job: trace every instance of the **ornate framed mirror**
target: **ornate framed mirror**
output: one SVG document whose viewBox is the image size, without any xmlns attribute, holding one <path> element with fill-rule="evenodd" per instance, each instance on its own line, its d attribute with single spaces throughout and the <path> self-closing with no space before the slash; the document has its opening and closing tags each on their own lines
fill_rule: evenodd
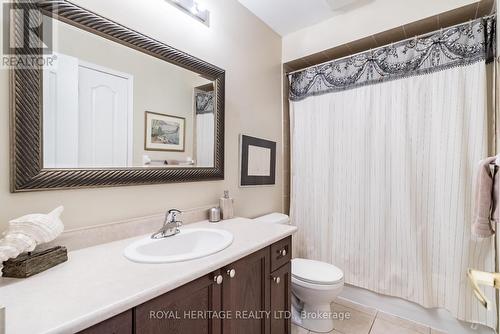
<svg viewBox="0 0 500 334">
<path fill-rule="evenodd" d="M 15 47 L 11 49 L 17 64 L 11 71 L 11 192 L 74 188 L 137 185 L 224 179 L 224 113 L 225 71 L 217 67 L 67 1 L 59 0 L 30 0 L 17 3 L 10 26 L 10 35 Z M 38 35 L 41 41 L 37 48 L 26 41 L 30 34 Z M 23 62 L 37 58 L 38 64 Z"/>
</svg>

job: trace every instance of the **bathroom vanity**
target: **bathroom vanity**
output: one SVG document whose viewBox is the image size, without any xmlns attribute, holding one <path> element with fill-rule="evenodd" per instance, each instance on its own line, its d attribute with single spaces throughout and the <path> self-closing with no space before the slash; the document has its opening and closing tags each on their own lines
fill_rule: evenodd
<svg viewBox="0 0 500 334">
<path fill-rule="evenodd" d="M 80 333 L 146 333 L 150 334 L 161 333 L 195 333 L 200 334 L 207 333 L 266 333 L 281 334 L 290 333 L 290 323 L 291 269 L 290 260 L 291 236 L 280 241 L 184 285 L 174 290 L 142 304 L 132 309 L 83 331 Z"/>
<path fill-rule="evenodd" d="M 291 236 L 298 228 L 285 224 L 266 224 L 243 218 L 237 218 L 214 224 L 205 221 L 185 225 L 182 229 L 209 229 L 226 230 L 234 236 L 232 244 L 220 252 L 201 258 L 176 263 L 150 264 L 132 262 L 124 256 L 124 249 L 147 235 L 117 241 L 68 252 L 69 260 L 65 263 L 25 280 L 11 279 L 0 279 L 0 296 L 6 315 L 6 333 L 12 334 L 63 333 L 195 333 L 220 333 L 279 334 L 290 333 L 289 315 L 282 311 L 290 311 L 291 267 Z M 228 319 L 220 319 L 226 314 Z"/>
</svg>

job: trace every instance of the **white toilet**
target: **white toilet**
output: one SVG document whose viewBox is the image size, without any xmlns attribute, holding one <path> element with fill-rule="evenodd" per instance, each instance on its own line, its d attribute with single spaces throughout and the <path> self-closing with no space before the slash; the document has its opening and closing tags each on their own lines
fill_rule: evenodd
<svg viewBox="0 0 500 334">
<path fill-rule="evenodd" d="M 294 322 L 300 326 L 308 330 L 320 333 L 327 333 L 333 330 L 333 315 L 331 309 L 331 304 L 341 291 L 344 284 L 344 276 L 342 270 L 331 264 L 323 262 L 298 258 L 292 259 L 292 289 L 293 295 L 299 299 L 300 303 L 293 303 L 301 305 L 300 314 L 300 319 L 293 318 Z M 289 216 L 278 213 L 274 213 L 254 219 L 262 223 L 274 223 L 289 224 Z"/>
<path fill-rule="evenodd" d="M 333 317 L 331 308 L 331 304 L 334 300 L 341 292 L 344 284 L 343 272 L 338 268 L 333 265 L 323 262 L 304 259 L 296 258 L 292 260 L 292 292 L 303 304 L 300 314 L 301 321 L 296 324 L 311 331 L 322 333 L 327 333 L 333 331 Z"/>
</svg>

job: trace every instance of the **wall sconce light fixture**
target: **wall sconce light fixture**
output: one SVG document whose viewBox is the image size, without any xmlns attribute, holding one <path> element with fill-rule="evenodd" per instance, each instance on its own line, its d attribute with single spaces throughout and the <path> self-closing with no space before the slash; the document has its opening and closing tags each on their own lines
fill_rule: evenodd
<svg viewBox="0 0 500 334">
<path fill-rule="evenodd" d="M 172 4 L 203 23 L 209 26 L 210 12 L 195 0 L 166 0 L 167 2 Z"/>
</svg>

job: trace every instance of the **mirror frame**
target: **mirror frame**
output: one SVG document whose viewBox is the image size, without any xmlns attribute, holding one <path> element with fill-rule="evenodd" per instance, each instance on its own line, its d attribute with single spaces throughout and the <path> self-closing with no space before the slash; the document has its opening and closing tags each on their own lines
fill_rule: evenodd
<svg viewBox="0 0 500 334">
<path fill-rule="evenodd" d="M 45 15 L 147 54 L 197 73 L 214 82 L 215 93 L 215 124 L 214 167 L 137 167 L 117 168 L 43 169 L 43 104 L 42 69 L 29 69 L 15 68 L 10 70 L 11 118 L 10 124 L 11 168 L 11 192 L 18 192 L 63 189 L 140 185 L 224 179 L 224 118 L 225 96 L 225 71 L 213 65 L 85 9 L 65 0 L 30 0 L 28 6 L 37 10 L 37 15 Z M 10 25 L 16 39 L 22 39 L 22 18 L 17 17 Z M 42 54 L 31 52 L 30 56 L 39 56 Z M 20 57 L 26 53 L 14 55 Z"/>
</svg>

